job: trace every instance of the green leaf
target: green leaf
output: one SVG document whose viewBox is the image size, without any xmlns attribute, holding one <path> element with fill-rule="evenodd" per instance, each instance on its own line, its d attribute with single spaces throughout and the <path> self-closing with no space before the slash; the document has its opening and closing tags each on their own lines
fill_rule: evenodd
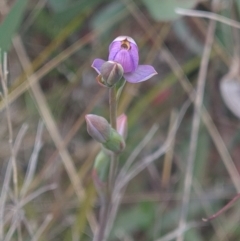
<svg viewBox="0 0 240 241">
<path fill-rule="evenodd" d="M 197 1 L 195 0 L 142 0 L 142 1 L 145 5 L 149 11 L 152 17 L 157 21 L 171 21 L 181 16 L 177 14 L 175 12 L 176 7 L 177 8 L 188 8 L 186 9 L 192 8 L 194 7 Z"/>
<path fill-rule="evenodd" d="M 12 8 L 11 10 L 4 20 L 1 26 L 0 27 L 0 47 L 3 52 L 7 52 L 10 49 L 11 45 L 11 40 L 14 35 L 17 31 L 21 23 L 26 6 L 27 6 L 28 0 L 18 0 Z"/>
</svg>

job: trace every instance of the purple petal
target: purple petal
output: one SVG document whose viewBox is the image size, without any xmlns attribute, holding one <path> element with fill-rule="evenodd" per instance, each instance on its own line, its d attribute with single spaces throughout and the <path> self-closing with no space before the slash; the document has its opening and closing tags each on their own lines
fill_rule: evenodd
<svg viewBox="0 0 240 241">
<path fill-rule="evenodd" d="M 109 56 L 108 60 L 114 61 L 117 62 L 122 65 L 123 69 L 124 69 L 124 73 L 129 73 L 135 71 L 138 65 L 139 60 L 138 49 L 137 45 L 134 44 L 130 42 L 130 46 L 131 46 L 129 50 L 124 48 L 121 46 L 121 42 L 115 41 L 111 43 L 111 44 L 109 47 Z"/>
<path fill-rule="evenodd" d="M 109 55 L 108 60 L 112 60 L 113 61 L 118 52 L 121 50 L 121 42 L 119 41 L 114 41 L 110 44 L 109 49 Z"/>
<path fill-rule="evenodd" d="M 156 71 L 153 67 L 149 65 L 139 65 L 136 70 L 136 71 L 132 73 L 128 73 L 124 74 L 125 80 L 131 83 L 137 83 L 142 82 L 147 80 L 158 73 Z"/>
<path fill-rule="evenodd" d="M 98 74 L 100 74 L 100 70 L 102 66 L 106 61 L 101 59 L 95 59 L 92 64 L 91 67 L 95 69 Z"/>
</svg>

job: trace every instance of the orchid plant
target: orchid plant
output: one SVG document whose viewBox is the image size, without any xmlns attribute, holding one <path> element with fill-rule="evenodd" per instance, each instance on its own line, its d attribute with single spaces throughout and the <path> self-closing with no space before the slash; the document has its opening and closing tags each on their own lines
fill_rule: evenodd
<svg viewBox="0 0 240 241">
<path fill-rule="evenodd" d="M 87 130 L 90 136 L 100 143 L 102 147 L 100 152 L 96 157 L 93 169 L 92 176 L 97 190 L 101 198 L 102 202 L 99 230 L 98 230 L 94 237 L 94 241 L 101 241 L 106 240 L 105 233 L 106 225 L 111 208 L 112 192 L 116 178 L 118 163 L 118 158 L 121 152 L 124 151 L 127 132 L 127 117 L 124 113 L 117 118 L 117 102 L 126 81 L 134 84 L 145 81 L 157 74 L 156 70 L 150 65 L 139 65 L 139 58 L 138 47 L 135 41 L 131 37 L 125 36 L 120 36 L 113 40 L 109 47 L 109 52 L 108 61 L 98 58 L 93 61 L 92 66 L 98 74 L 97 79 L 98 83 L 102 86 L 109 88 L 109 103 L 110 123 L 103 117 L 91 114 L 86 115 Z"/>
<path fill-rule="evenodd" d="M 137 83 L 145 81 L 149 79 L 153 76 L 157 74 L 154 68 L 150 65 L 139 65 L 139 60 L 138 47 L 135 41 L 131 37 L 125 36 L 120 36 L 113 40 L 109 47 L 109 53 L 108 62 L 114 64 L 114 63 L 118 66 L 119 70 L 123 72 L 122 74 L 125 80 L 131 83 Z M 107 61 L 100 59 L 94 59 L 92 66 L 97 72 L 100 76 L 104 70 L 104 65 Z"/>
</svg>

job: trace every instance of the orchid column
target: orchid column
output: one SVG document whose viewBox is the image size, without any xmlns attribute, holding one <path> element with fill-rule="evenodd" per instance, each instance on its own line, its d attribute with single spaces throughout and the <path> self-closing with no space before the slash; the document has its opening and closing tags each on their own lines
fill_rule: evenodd
<svg viewBox="0 0 240 241">
<path fill-rule="evenodd" d="M 98 72 L 97 81 L 101 86 L 109 88 L 109 105 L 110 125 L 104 117 L 93 115 L 87 115 L 86 118 L 88 133 L 97 141 L 101 143 L 102 149 L 95 159 L 93 171 L 93 178 L 102 202 L 100 217 L 99 231 L 94 236 L 94 241 L 103 241 L 107 240 L 104 236 L 106 225 L 111 208 L 112 191 L 114 187 L 118 164 L 118 157 L 125 147 L 125 142 L 127 126 L 127 117 L 123 113 L 117 120 L 117 101 L 120 95 L 126 81 L 133 83 L 138 83 L 147 80 L 157 73 L 153 67 L 149 65 L 139 65 L 138 47 L 135 41 L 131 37 L 125 36 L 119 36 L 109 45 L 109 54 L 108 61 L 97 59 L 94 60 L 92 66 Z"/>
</svg>

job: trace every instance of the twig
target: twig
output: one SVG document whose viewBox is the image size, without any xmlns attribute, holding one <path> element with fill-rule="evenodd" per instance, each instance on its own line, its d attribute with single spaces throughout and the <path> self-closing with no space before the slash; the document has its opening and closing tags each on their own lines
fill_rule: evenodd
<svg viewBox="0 0 240 241">
<path fill-rule="evenodd" d="M 5 52 L 3 55 L 3 63 L 1 64 L 0 71 L 0 77 L 3 90 L 3 101 L 5 102 L 6 106 L 6 111 L 8 127 L 9 137 L 9 143 L 11 154 L 11 158 L 13 169 L 13 177 L 14 191 L 16 202 L 18 199 L 18 181 L 17 172 L 16 155 L 13 146 L 13 133 L 11 117 L 9 105 L 8 96 L 7 80 L 8 76 L 7 63 L 7 55 Z M 2 58 L 1 54 L 0 57 L 1 58 Z"/>
<path fill-rule="evenodd" d="M 7 198 L 7 193 L 9 188 L 10 182 L 12 171 L 12 162 L 10 161 L 9 160 L 8 165 L 6 171 L 5 176 L 1 193 L 0 202 L 0 240 L 3 240 L 4 233 L 3 226 L 4 228 L 3 222 L 4 224 L 4 216 L 5 206 Z"/>
<path fill-rule="evenodd" d="M 164 158 L 163 168 L 162 175 L 162 187 L 166 188 L 169 182 L 171 173 L 172 164 L 174 152 L 174 139 L 173 142 L 172 142 L 168 152 L 166 154 Z M 176 109 L 171 112 L 169 128 L 169 133 L 172 128 L 174 121 L 177 115 Z"/>
<path fill-rule="evenodd" d="M 45 186 L 38 189 L 32 193 L 30 194 L 24 199 L 20 201 L 19 206 L 22 207 L 24 206 L 31 201 L 37 197 L 48 191 L 49 191 L 53 190 L 57 188 L 57 184 L 51 184 L 46 186 Z"/>
<path fill-rule="evenodd" d="M 147 145 L 159 128 L 160 127 L 156 124 L 154 124 L 144 138 L 134 150 L 130 155 L 126 161 L 126 162 L 122 168 L 116 180 L 116 186 L 118 182 L 119 184 L 123 178 L 127 173 L 127 172 L 134 161 L 139 154 L 146 145 Z"/>
<path fill-rule="evenodd" d="M 186 220 L 188 212 L 188 207 L 190 195 L 193 176 L 193 172 L 194 162 L 196 156 L 196 152 L 198 137 L 200 122 L 201 111 L 202 105 L 203 100 L 204 90 L 206 79 L 208 65 L 211 51 L 211 47 L 214 39 L 214 34 L 216 23 L 215 21 L 211 21 L 208 29 L 206 41 L 200 67 L 197 86 L 195 103 L 194 114 L 193 118 L 191 135 L 190 140 L 190 144 L 188 157 L 186 165 L 186 172 L 184 184 L 184 190 L 183 194 L 181 214 L 180 213 L 179 229 L 186 226 Z M 177 241 L 184 241 L 184 235 L 182 232 L 178 237 Z"/>
<path fill-rule="evenodd" d="M 207 218 L 205 218 L 201 219 L 205 222 L 210 221 L 216 218 L 231 207 L 240 197 L 240 193 L 239 193 L 221 209 L 218 212 Z"/>
<path fill-rule="evenodd" d="M 177 238 L 177 236 L 182 234 L 189 230 L 190 229 L 196 227 L 203 226 L 203 223 L 199 222 L 191 222 L 187 224 L 184 227 L 180 227 L 173 231 L 167 234 L 163 237 L 159 239 L 155 240 L 158 241 L 170 241 L 176 238 Z"/>
<path fill-rule="evenodd" d="M 27 173 L 26 173 L 24 182 L 21 190 L 20 193 L 21 198 L 24 197 L 30 185 L 34 175 L 36 169 L 37 161 L 38 156 L 42 146 L 42 142 L 41 140 L 43 129 L 43 122 L 40 122 L 38 126 L 37 134 L 36 135 L 34 148 L 30 159 L 29 161 Z"/>
<path fill-rule="evenodd" d="M 113 196 L 112 204 L 112 208 L 108 218 L 105 233 L 105 237 L 108 237 L 112 228 L 115 219 L 124 194 L 126 189 L 126 186 L 120 190 L 119 189 L 117 193 L 116 190 Z"/>
<path fill-rule="evenodd" d="M 29 219 L 28 221 L 26 217 L 23 213 L 22 222 L 25 226 L 26 229 L 28 233 L 31 238 L 33 237 L 35 232 L 34 232 L 33 228 L 30 224 L 29 221 L 30 223 Z"/>
<path fill-rule="evenodd" d="M 7 198 L 7 194 L 9 190 L 11 176 L 12 174 L 12 162 L 10 157 L 5 175 L 5 176 L 1 192 L 0 201 L 0 240 L 3 240 L 4 232 L 3 230 L 4 226 L 4 214 L 5 206 Z M 27 125 L 23 125 L 20 130 L 16 138 L 14 145 L 14 150 L 15 154 L 17 154 L 19 150 L 22 140 L 27 130 Z"/>
<path fill-rule="evenodd" d="M 225 17 L 217 14 L 215 13 L 203 11 L 198 10 L 194 10 L 178 8 L 174 11 L 177 13 L 181 15 L 188 16 L 196 17 L 200 17 L 209 19 L 217 21 L 228 25 L 236 28 L 240 29 L 240 23 L 236 21 Z"/>
<path fill-rule="evenodd" d="M 18 219 L 16 218 L 12 220 L 12 222 L 11 226 L 8 231 L 4 240 L 5 241 L 11 241 L 13 235 L 17 227 L 18 223 Z M 2 238 L 1 240 L 3 240 Z"/>
<path fill-rule="evenodd" d="M 49 185 L 42 187 L 30 194 L 23 200 L 22 199 L 19 203 L 18 210 L 22 208 L 30 202 L 39 196 L 46 192 L 53 190 L 57 188 L 57 185 L 56 184 L 53 184 Z M 9 216 L 8 215 L 6 219 L 5 217 L 4 223 L 8 223 L 10 219 L 11 217 L 12 219 L 12 213 L 10 213 Z M 17 218 L 13 218 L 13 220 L 15 219 Z"/>
<path fill-rule="evenodd" d="M 48 214 L 44 221 L 37 231 L 36 233 L 31 240 L 32 241 L 38 241 L 44 231 L 53 218 L 53 215 L 49 214 Z"/>
</svg>

